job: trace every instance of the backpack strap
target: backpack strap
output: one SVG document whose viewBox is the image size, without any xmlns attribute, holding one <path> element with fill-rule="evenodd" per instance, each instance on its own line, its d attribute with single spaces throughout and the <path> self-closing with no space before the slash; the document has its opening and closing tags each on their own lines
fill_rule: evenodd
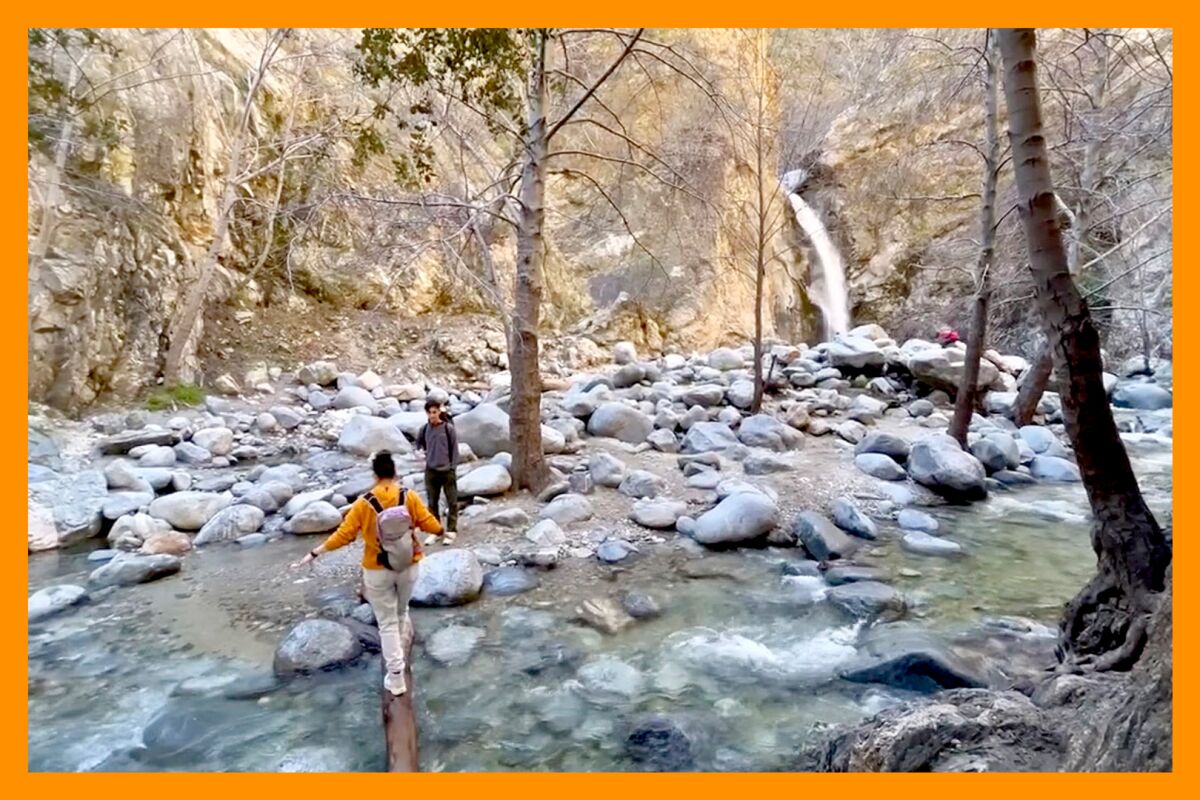
<svg viewBox="0 0 1200 800">
<path fill-rule="evenodd" d="M 372 492 L 369 492 L 363 496 L 369 506 L 378 514 L 382 513 L 384 509 L 378 497 Z"/>
</svg>

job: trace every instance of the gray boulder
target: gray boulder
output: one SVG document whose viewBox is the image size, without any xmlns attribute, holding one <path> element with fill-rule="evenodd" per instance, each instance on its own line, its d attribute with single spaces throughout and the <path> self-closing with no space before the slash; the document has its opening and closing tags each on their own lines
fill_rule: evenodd
<svg viewBox="0 0 1200 800">
<path fill-rule="evenodd" d="M 723 451 L 737 444 L 738 440 L 732 430 L 726 425 L 716 422 L 697 422 L 689 428 L 682 445 L 682 452 L 688 454 Z"/>
<path fill-rule="evenodd" d="M 369 390 L 356 386 L 346 386 L 338 391 L 332 401 L 333 408 L 342 410 L 363 407 L 374 410 L 379 405 Z"/>
<path fill-rule="evenodd" d="M 440 550 L 426 556 L 420 563 L 419 575 L 412 597 L 412 604 L 419 606 L 455 606 L 471 602 L 479 596 L 483 583 L 482 568 L 473 552 L 463 549 Z"/>
<path fill-rule="evenodd" d="M 617 488 L 624 479 L 626 468 L 623 462 L 610 454 L 605 452 L 598 452 L 591 455 L 588 462 L 589 471 L 596 485 L 612 488 Z"/>
<path fill-rule="evenodd" d="M 539 513 L 539 519 L 552 519 L 561 526 L 585 521 L 592 518 L 593 514 L 591 505 L 587 498 L 579 494 L 568 493 L 557 497 L 543 508 Z"/>
<path fill-rule="evenodd" d="M 491 570 L 484 575 L 483 582 L 483 589 L 489 594 L 499 596 L 510 596 L 526 592 L 538 588 L 540 581 L 536 572 L 519 567 L 503 567 Z"/>
<path fill-rule="evenodd" d="M 193 443 L 203 448 L 215 456 L 224 456 L 232 453 L 234 442 L 234 436 L 233 431 L 225 427 L 216 427 L 199 430 L 192 437 Z"/>
<path fill-rule="evenodd" d="M 1052 456 L 1039 455 L 1033 459 L 1029 466 L 1030 471 L 1034 477 L 1043 480 L 1059 482 L 1077 482 L 1081 480 L 1080 470 L 1076 465 L 1065 459 Z"/>
<path fill-rule="evenodd" d="M 487 632 L 480 628 L 452 624 L 438 630 L 426 640 L 424 647 L 426 652 L 434 661 L 447 666 L 460 666 L 468 662 L 476 647 Z"/>
<path fill-rule="evenodd" d="M 652 529 L 673 529 L 679 518 L 687 513 L 687 504 L 683 502 L 664 498 L 645 498 L 634 503 L 630 516 L 633 521 L 644 527 Z"/>
<path fill-rule="evenodd" d="M 931 533 L 939 529 L 939 523 L 931 516 L 918 510 L 905 508 L 900 511 L 897 516 L 897 522 L 900 527 L 905 530 Z"/>
<path fill-rule="evenodd" d="M 917 555 L 949 557 L 963 554 L 962 546 L 957 543 L 919 531 L 910 531 L 904 535 L 901 541 L 902 548 Z"/>
<path fill-rule="evenodd" d="M 258 531 L 264 523 L 265 515 L 263 510 L 252 505 L 238 504 L 223 509 L 205 523 L 193 541 L 193 545 L 198 546 L 220 542 L 233 541 Z"/>
<path fill-rule="evenodd" d="M 856 371 L 865 369 L 882 367 L 885 363 L 885 355 L 873 341 L 864 337 L 849 335 L 843 335 L 836 340 L 828 344 L 827 352 L 831 366 L 839 369 Z"/>
<path fill-rule="evenodd" d="M 738 429 L 737 438 L 744 444 L 751 447 L 761 447 L 780 452 L 797 448 L 803 444 L 803 435 L 797 430 L 766 414 L 758 414 L 749 417 L 742 421 Z M 689 437 L 693 432 L 689 431 Z"/>
<path fill-rule="evenodd" d="M 825 517 L 818 513 L 810 511 L 798 513 L 792 524 L 792 532 L 796 539 L 813 558 L 819 561 L 829 561 L 849 557 L 858 549 L 858 543 L 846 535 Z"/>
<path fill-rule="evenodd" d="M 1119 408 L 1128 408 L 1140 410 L 1155 410 L 1171 408 L 1173 404 L 1173 397 L 1171 392 L 1154 383 L 1121 383 L 1112 394 L 1112 404 Z"/>
<path fill-rule="evenodd" d="M 737 351 L 727 348 L 718 348 L 710 353 L 708 357 L 708 364 L 711 368 L 723 371 L 727 371 L 740 369 L 745 365 L 745 361 L 742 355 Z"/>
<path fill-rule="evenodd" d="M 367 457 L 377 452 L 385 450 L 395 454 L 410 453 L 412 448 L 404 434 L 386 419 L 364 414 L 356 414 L 348 420 L 342 430 L 338 440 L 339 449 L 358 456 Z"/>
<path fill-rule="evenodd" d="M 88 598 L 86 589 L 75 585 L 63 584 L 44 588 L 29 596 L 28 601 L 28 622 L 35 622 L 62 612 L 67 609 L 85 602 Z"/>
<path fill-rule="evenodd" d="M 726 388 L 719 384 L 702 384 L 686 388 L 682 393 L 680 399 L 690 409 L 696 407 L 707 407 L 718 406 L 724 401 Z"/>
<path fill-rule="evenodd" d="M 620 493 L 633 498 L 653 498 L 666 491 L 668 487 L 666 480 L 651 472 L 644 470 L 635 470 L 626 474 L 618 488 Z"/>
<path fill-rule="evenodd" d="M 490 458 L 501 452 L 509 452 L 511 448 L 508 414 L 495 403 L 481 403 L 470 411 L 455 417 L 455 426 L 458 440 L 469 445 L 472 451 L 481 458 Z"/>
<path fill-rule="evenodd" d="M 864 619 L 895 618 L 902 616 L 906 609 L 906 604 L 903 594 L 895 588 L 882 583 L 871 581 L 860 581 L 835 586 L 828 590 L 826 597 L 830 603 L 855 617 Z"/>
<path fill-rule="evenodd" d="M 882 454 L 901 464 L 906 462 L 911 451 L 911 446 L 907 440 L 893 434 L 881 432 L 873 432 L 866 435 L 855 447 L 855 455 L 870 454 Z"/>
<path fill-rule="evenodd" d="M 286 502 L 281 513 L 286 518 L 294 517 L 310 505 L 319 501 L 328 501 L 333 497 L 334 493 L 332 489 L 320 489 L 300 493 L 293 496 Z"/>
<path fill-rule="evenodd" d="M 873 477 L 883 480 L 896 481 L 905 479 L 907 475 L 903 468 L 891 458 L 881 453 L 864 453 L 855 456 L 855 465 L 861 471 Z"/>
<path fill-rule="evenodd" d="M 851 499 L 847 497 L 840 497 L 835 500 L 832 508 L 834 523 L 840 528 L 858 537 L 870 540 L 874 540 L 879 537 L 875 523 L 858 509 Z"/>
<path fill-rule="evenodd" d="M 986 472 L 979 460 L 962 450 L 957 441 L 948 435 L 938 434 L 921 439 L 913 445 L 908 462 L 908 471 L 915 481 L 948 498 L 962 500 L 976 500 L 986 497 L 987 491 L 985 484 Z"/>
<path fill-rule="evenodd" d="M 234 497 L 231 492 L 215 493 L 185 491 L 169 494 L 155 499 L 149 506 L 150 516 L 167 521 L 173 528 L 183 531 L 198 531 L 219 512 L 233 504 Z"/>
<path fill-rule="evenodd" d="M 136 555 L 122 553 L 95 570 L 89 576 L 89 583 L 96 587 L 117 586 L 128 586 L 153 581 L 178 572 L 182 566 L 179 557 L 167 554 L 151 555 Z"/>
<path fill-rule="evenodd" d="M 358 636 L 345 625 L 327 619 L 309 619 L 301 622 L 291 629 L 275 652 L 273 668 L 276 675 L 283 677 L 331 670 L 353 662 L 362 654 L 363 648 Z"/>
<path fill-rule="evenodd" d="M 608 402 L 597 408 L 588 421 L 587 431 L 594 436 L 609 437 L 633 444 L 643 443 L 654 429 L 653 419 L 630 406 L 617 402 Z"/>
<path fill-rule="evenodd" d="M 735 544 L 749 541 L 763 537 L 778 525 L 779 511 L 775 503 L 765 495 L 757 492 L 740 492 L 726 497 L 714 508 L 703 514 L 697 519 L 691 535 L 696 541 L 709 546 Z"/>
<path fill-rule="evenodd" d="M 284 524 L 283 528 L 286 532 L 294 534 L 310 534 L 325 533 L 335 529 L 342 523 L 342 515 L 340 511 L 327 501 L 317 501 L 310 504 Z"/>
<path fill-rule="evenodd" d="M 501 464 L 487 464 L 476 468 L 457 478 L 457 489 L 460 496 L 489 496 L 502 494 L 510 489 L 512 482 L 512 478 L 508 469 Z"/>
</svg>

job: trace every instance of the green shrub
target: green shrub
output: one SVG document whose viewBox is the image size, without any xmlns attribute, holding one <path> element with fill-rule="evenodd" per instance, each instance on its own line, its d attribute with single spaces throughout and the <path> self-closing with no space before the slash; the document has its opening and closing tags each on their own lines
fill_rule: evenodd
<svg viewBox="0 0 1200 800">
<path fill-rule="evenodd" d="M 190 384 L 180 384 L 167 387 L 161 387 L 149 395 L 145 402 L 145 407 L 151 411 L 158 411 L 183 406 L 192 406 L 199 405 L 205 397 L 205 392 L 201 387 Z"/>
</svg>

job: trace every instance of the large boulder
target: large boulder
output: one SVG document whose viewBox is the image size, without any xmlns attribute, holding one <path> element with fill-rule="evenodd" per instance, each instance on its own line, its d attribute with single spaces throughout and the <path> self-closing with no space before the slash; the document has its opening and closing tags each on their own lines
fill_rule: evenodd
<svg viewBox="0 0 1200 800">
<path fill-rule="evenodd" d="M 502 494 L 512 486 L 512 478 L 508 469 L 503 464 L 486 464 L 458 477 L 457 482 L 457 489 L 460 496 L 490 496 Z"/>
<path fill-rule="evenodd" d="M 408 453 L 413 449 L 404 434 L 387 419 L 364 414 L 355 414 L 345 424 L 337 441 L 340 449 L 358 456 L 367 457 L 377 452 L 385 450 L 394 453 Z"/>
<path fill-rule="evenodd" d="M 866 619 L 889 618 L 893 619 L 902 616 L 906 609 L 906 604 L 903 594 L 895 588 L 882 583 L 871 581 L 858 581 L 833 587 L 828 590 L 826 597 L 830 603 L 856 617 Z"/>
<path fill-rule="evenodd" d="M 98 535 L 102 530 L 104 506 L 108 500 L 108 484 L 104 474 L 98 470 L 87 470 L 82 472 L 60 476 L 56 479 L 36 482 L 29 487 L 30 515 L 36 519 L 39 530 L 37 546 L 32 549 L 50 549 L 61 546 L 68 546 Z M 48 517 L 53 519 L 54 534 L 52 538 L 45 522 Z"/>
<path fill-rule="evenodd" d="M 930 387 L 944 391 L 953 396 L 961 383 L 965 367 L 965 353 L 959 348 L 939 348 L 937 349 L 923 349 L 913 354 L 908 360 L 907 365 L 914 378 Z M 999 370 L 989 361 L 981 358 L 978 380 L 978 386 L 986 388 L 992 385 L 998 378 Z"/>
<path fill-rule="evenodd" d="M 727 425 L 717 422 L 697 422 L 689 428 L 682 444 L 682 452 L 688 454 L 723 451 L 738 444 L 738 438 Z"/>
<path fill-rule="evenodd" d="M 363 648 L 358 636 L 345 625 L 326 619 L 309 619 L 301 622 L 290 630 L 275 652 L 273 668 L 276 675 L 283 677 L 335 669 L 354 661 L 362 654 Z"/>
<path fill-rule="evenodd" d="M 945 557 L 951 557 L 961 555 L 964 551 L 958 543 L 939 537 L 934 536 L 923 531 L 915 530 L 907 533 L 901 538 L 901 545 L 903 549 L 918 555 Z"/>
<path fill-rule="evenodd" d="M 726 388 L 719 384 L 700 384 L 683 389 L 679 394 L 679 398 L 688 408 L 718 406 L 724 401 Z"/>
<path fill-rule="evenodd" d="M 626 474 L 618 488 L 619 493 L 636 499 L 656 497 L 667 490 L 668 484 L 665 479 L 651 472 L 644 470 L 634 470 Z"/>
<path fill-rule="evenodd" d="M 908 471 L 914 480 L 948 499 L 961 500 L 978 500 L 987 496 L 986 471 L 980 461 L 970 454 L 963 451 L 957 441 L 948 435 L 938 434 L 920 440 L 913 445 L 908 462 Z"/>
<path fill-rule="evenodd" d="M 831 366 L 842 370 L 859 371 L 871 368 L 882 368 L 885 363 L 885 354 L 871 339 L 852 335 L 845 335 L 828 344 L 827 352 Z"/>
<path fill-rule="evenodd" d="M 179 558 L 170 554 L 144 555 L 120 554 L 92 572 L 89 576 L 89 583 L 97 587 L 116 586 L 128 586 L 152 581 L 178 572 L 182 566 Z"/>
<path fill-rule="evenodd" d="M 738 430 L 737 437 L 742 443 L 752 447 L 762 447 L 776 451 L 785 451 L 801 446 L 803 442 L 803 435 L 793 428 L 766 414 L 758 414 L 749 417 L 742 421 Z"/>
<path fill-rule="evenodd" d="M 43 588 L 28 597 L 28 622 L 34 622 L 52 616 L 86 601 L 88 597 L 86 589 L 75 585 L 64 584 Z"/>
<path fill-rule="evenodd" d="M 926 633 L 914 631 L 890 631 L 886 628 L 869 638 L 860 649 L 859 656 L 838 671 L 839 676 L 850 682 L 880 684 L 904 691 L 931 693 L 947 689 L 970 688 L 986 688 L 987 678 L 975 670 L 943 643 Z"/>
<path fill-rule="evenodd" d="M 854 462 L 859 470 L 873 477 L 883 480 L 896 481 L 905 479 L 908 473 L 895 461 L 886 455 L 879 453 L 864 453 L 856 456 Z"/>
<path fill-rule="evenodd" d="M 236 504 L 223 509 L 205 523 L 193 541 L 196 546 L 236 540 L 261 528 L 265 519 L 265 512 L 256 506 L 247 504 Z"/>
<path fill-rule="evenodd" d="M 499 406 L 493 403 L 481 403 L 470 411 L 457 416 L 454 420 L 458 440 L 469 445 L 472 451 L 481 458 L 490 458 L 498 453 L 511 451 L 511 442 L 509 430 L 509 415 Z"/>
<path fill-rule="evenodd" d="M 427 556 L 420 562 L 418 578 L 412 594 L 412 604 L 419 606 L 455 606 L 471 602 L 479 596 L 483 583 L 482 569 L 474 553 L 464 549 L 441 550 Z"/>
<path fill-rule="evenodd" d="M 777 526 L 779 519 L 779 509 L 767 495 L 755 492 L 739 492 L 725 497 L 717 506 L 703 514 L 697 519 L 691 535 L 696 541 L 709 546 L 737 544 L 761 538 Z"/>
<path fill-rule="evenodd" d="M 377 402 L 368 389 L 357 386 L 347 386 L 338 391 L 333 400 L 332 404 L 333 408 L 341 410 L 365 407 L 373 410 L 378 406 Z"/>
<path fill-rule="evenodd" d="M 233 504 L 233 495 L 229 492 L 215 493 L 191 491 L 171 493 L 156 499 L 148 506 L 150 516 L 167 521 L 173 528 L 185 531 L 198 531 L 219 512 Z"/>
<path fill-rule="evenodd" d="M 792 532 L 796 539 L 813 558 L 819 561 L 829 561 L 848 557 L 858 549 L 859 544 L 844 533 L 825 517 L 817 512 L 806 511 L 798 513 L 792 524 Z"/>
<path fill-rule="evenodd" d="M 679 518 L 687 513 L 687 503 L 667 498 L 645 498 L 634 503 L 630 518 L 638 524 L 651 529 L 673 529 Z"/>
<path fill-rule="evenodd" d="M 745 365 L 745 361 L 742 355 L 737 351 L 727 348 L 718 348 L 710 353 L 708 357 L 708 365 L 714 369 L 723 371 L 727 371 L 740 369 Z"/>
<path fill-rule="evenodd" d="M 591 435 L 614 438 L 627 443 L 638 444 L 645 441 L 654 429 L 653 419 L 635 408 L 619 402 L 608 402 L 596 409 L 589 419 L 587 429 Z"/>
<path fill-rule="evenodd" d="M 624 478 L 626 469 L 625 464 L 619 459 L 606 452 L 598 452 L 591 455 L 588 462 L 588 467 L 592 478 L 596 485 L 612 488 L 617 488 Z"/>
<path fill-rule="evenodd" d="M 119 455 L 127 453 L 136 448 L 148 445 L 167 446 L 176 444 L 180 438 L 178 432 L 162 429 L 149 428 L 140 430 L 127 431 L 108 438 L 100 442 L 98 446 L 101 455 Z"/>
<path fill-rule="evenodd" d="M 875 523 L 860 510 L 849 497 L 838 497 L 833 504 L 832 511 L 835 524 L 840 528 L 863 539 L 874 540 L 878 538 L 878 533 Z"/>
<path fill-rule="evenodd" d="M 742 409 L 749 409 L 753 405 L 753 401 L 755 390 L 755 386 L 754 382 L 746 379 L 735 380 L 726 393 L 726 398 L 732 406 Z"/>
<path fill-rule="evenodd" d="M 335 529 L 342 523 L 342 513 L 328 501 L 317 501 L 308 505 L 301 511 L 285 523 L 283 527 L 286 532 L 296 534 L 310 534 L 325 533 Z"/>
<path fill-rule="evenodd" d="M 855 446 L 855 455 L 868 454 L 882 454 L 901 464 L 906 462 L 911 451 L 911 446 L 908 441 L 896 435 L 883 432 L 871 432 Z"/>
<path fill-rule="evenodd" d="M 234 444 L 234 436 L 233 431 L 225 427 L 213 427 L 197 431 L 192 437 L 193 443 L 205 449 L 215 456 L 226 456 L 232 452 Z"/>
<path fill-rule="evenodd" d="M 1036 478 L 1043 480 L 1059 482 L 1077 482 L 1081 480 L 1080 470 L 1076 465 L 1066 459 L 1052 456 L 1039 455 L 1034 458 L 1029 466 L 1031 474 Z"/>
<path fill-rule="evenodd" d="M 568 525 L 591 519 L 593 512 L 590 502 L 583 495 L 568 493 L 557 497 L 543 508 L 539 513 L 539 518 L 553 520 L 560 525 Z"/>
<path fill-rule="evenodd" d="M 1171 408 L 1173 404 L 1173 397 L 1171 392 L 1154 383 L 1121 383 L 1112 394 L 1113 405 L 1120 408 L 1128 408 L 1140 410 L 1155 410 Z"/>
<path fill-rule="evenodd" d="M 316 384 L 320 386 L 329 386 L 336 383 L 340 372 L 335 363 L 324 361 L 315 361 L 302 367 L 297 374 L 298 380 L 304 384 Z"/>
</svg>

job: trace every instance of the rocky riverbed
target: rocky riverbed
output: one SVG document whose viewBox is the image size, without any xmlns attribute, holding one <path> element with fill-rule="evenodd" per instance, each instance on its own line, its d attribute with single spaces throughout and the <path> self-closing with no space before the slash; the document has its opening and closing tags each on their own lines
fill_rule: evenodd
<svg viewBox="0 0 1200 800">
<path fill-rule="evenodd" d="M 751 416 L 748 349 L 643 359 L 626 343 L 615 348 L 612 366 L 552 384 L 543 398 L 543 437 L 555 480 L 539 497 L 508 492 L 507 374 L 475 389 L 389 383 L 376 373 L 345 374 L 329 361 L 232 378 L 199 409 L 112 414 L 75 422 L 31 414 L 29 484 L 30 770 L 377 770 L 384 764 L 378 705 L 378 642 L 370 611 L 354 594 L 360 550 L 347 547 L 299 573 L 286 568 L 337 524 L 354 499 L 370 486 L 365 457 L 384 446 L 397 454 L 409 488 L 422 490 L 418 460 L 410 455 L 426 395 L 443 395 L 455 417 L 462 449 L 460 535 L 453 548 L 433 547 L 414 597 L 415 669 L 423 767 L 432 770 L 775 770 L 796 768 L 796 753 L 832 725 L 852 724 L 940 689 L 1011 688 L 1050 664 L 1060 607 L 1093 573 L 1088 509 L 1053 394 L 1046 396 L 1037 425 L 1018 430 L 1004 416 L 1027 364 L 992 352 L 981 375 L 990 388 L 965 452 L 944 434 L 963 351 L 914 340 L 898 345 L 875 325 L 814 348 L 777 344 L 770 349 L 771 385 L 762 413 Z M 1117 366 L 1108 380 L 1127 445 L 1152 507 L 1169 524 L 1171 508 L 1170 364 Z"/>
</svg>

